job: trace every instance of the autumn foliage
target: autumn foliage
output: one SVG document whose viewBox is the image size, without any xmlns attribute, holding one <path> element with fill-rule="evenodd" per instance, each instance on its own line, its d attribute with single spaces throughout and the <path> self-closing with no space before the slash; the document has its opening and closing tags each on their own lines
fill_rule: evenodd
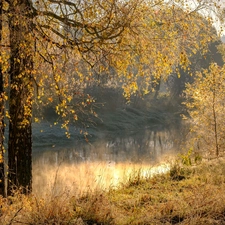
<svg viewBox="0 0 225 225">
<path fill-rule="evenodd" d="M 194 7 L 185 1 L 152 1 L 132 0 L 128 1 L 112 0 L 80 0 L 76 1 L 64 0 L 41 0 L 37 1 L 23 0 L 6 0 L 1 2 L 1 54 L 0 58 L 1 68 L 1 79 L 0 83 L 1 109 L 8 105 L 9 107 L 1 111 L 1 147 L 3 151 L 3 134 L 4 120 L 9 119 L 9 138 L 7 151 L 9 156 L 8 167 L 9 174 L 8 179 L 8 194 L 11 194 L 13 187 L 23 186 L 25 192 L 31 190 L 32 170 L 32 131 L 31 133 L 33 105 L 54 103 L 56 113 L 63 119 L 62 127 L 66 129 L 66 133 L 69 137 L 68 123 L 79 121 L 79 113 L 90 113 L 97 117 L 92 107 L 95 102 L 94 97 L 87 94 L 82 90 L 89 85 L 98 84 L 121 86 L 124 91 L 124 97 L 129 101 L 132 94 L 144 95 L 155 90 L 153 84 L 161 80 L 166 80 L 171 73 L 176 70 L 178 65 L 187 71 L 190 63 L 189 58 L 198 51 L 207 52 L 207 45 L 215 38 L 212 29 L 212 18 L 207 13 L 203 15 L 204 9 L 217 11 L 217 1 L 213 4 L 200 0 Z M 39 117 L 33 120 L 38 121 Z"/>
</svg>

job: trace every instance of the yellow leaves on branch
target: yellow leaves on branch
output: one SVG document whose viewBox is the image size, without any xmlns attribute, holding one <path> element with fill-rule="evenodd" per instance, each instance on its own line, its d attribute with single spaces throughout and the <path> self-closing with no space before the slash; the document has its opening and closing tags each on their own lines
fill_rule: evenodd
<svg viewBox="0 0 225 225">
<path fill-rule="evenodd" d="M 218 100 L 221 100 L 221 98 L 225 98 L 225 88 L 224 90 L 225 85 L 224 80 L 225 82 L 225 66 L 221 67 L 216 64 L 217 63 L 212 63 L 209 68 L 197 73 L 196 76 L 194 84 L 188 84 L 187 87 L 186 93 L 188 97 L 191 97 L 194 101 L 193 103 L 196 108 L 205 107 L 205 105 L 212 104 L 212 101 L 209 100 L 212 99 L 212 93 L 215 89 Z"/>
<path fill-rule="evenodd" d="M 173 71 L 176 66 L 180 65 L 183 69 L 187 70 L 191 62 L 188 59 L 199 51 L 204 51 L 211 40 L 208 36 L 212 36 L 212 30 L 211 23 L 197 13 L 194 12 L 190 14 L 177 7 L 166 6 L 162 5 L 159 10 L 155 14 L 155 8 L 147 7 L 142 5 L 141 13 L 136 16 L 132 22 L 132 32 L 127 29 L 118 46 L 118 52 L 115 52 L 115 59 L 113 54 L 111 61 L 117 70 L 118 75 L 123 76 L 124 87 L 124 91 L 128 97 L 136 91 L 133 90 L 141 90 L 141 86 L 145 87 L 142 92 L 146 92 L 146 85 L 143 85 L 154 79 L 158 80 L 162 79 L 166 80 Z M 133 77 L 142 77 L 142 85 L 139 81 L 139 88 L 134 88 L 130 78 L 127 74 L 131 67 L 132 69 Z M 125 48 L 125 51 L 119 51 Z M 149 79 L 150 76 L 153 79 Z"/>
<path fill-rule="evenodd" d="M 84 0 L 78 4 L 71 1 L 47 1 L 40 0 L 36 7 L 39 12 L 34 20 L 40 31 L 33 31 L 36 39 L 35 68 L 36 72 L 32 75 L 37 84 L 37 89 L 39 101 L 47 105 L 54 104 L 57 113 L 66 121 L 65 128 L 68 120 L 78 120 L 78 110 L 85 111 L 94 103 L 94 98 L 83 94 L 83 90 L 90 85 L 101 82 L 102 77 L 106 78 L 106 86 L 113 83 L 123 88 L 125 97 L 129 99 L 131 95 L 139 92 L 146 94 L 153 90 L 152 84 L 156 83 L 161 79 L 166 80 L 173 71 L 180 65 L 183 69 L 188 69 L 190 57 L 201 50 L 207 49 L 207 45 L 211 41 L 212 31 L 211 21 L 198 14 L 197 10 L 190 13 L 191 9 L 184 5 L 185 1 L 175 1 L 171 2 L 159 1 L 145 1 L 133 0 L 129 1 L 111 0 L 107 1 L 97 0 L 92 1 Z"/>
<path fill-rule="evenodd" d="M 224 149 L 225 145 L 223 141 L 225 137 L 225 132 L 224 123 L 225 117 L 224 113 L 225 109 L 225 66 L 221 67 L 216 64 L 217 63 L 212 63 L 208 69 L 202 71 L 197 73 L 195 80 L 193 84 L 188 84 L 185 93 L 187 97 L 185 104 L 188 109 L 189 114 L 191 118 L 191 127 L 193 138 L 195 141 L 195 146 L 198 142 L 198 145 L 210 153 L 213 140 L 215 139 L 215 134 L 217 135 L 218 143 L 220 149 Z M 215 132 L 215 125 L 217 130 Z"/>
</svg>

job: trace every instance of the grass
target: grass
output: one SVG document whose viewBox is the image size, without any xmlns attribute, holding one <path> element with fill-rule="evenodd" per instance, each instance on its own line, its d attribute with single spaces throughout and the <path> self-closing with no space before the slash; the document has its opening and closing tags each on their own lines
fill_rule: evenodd
<svg viewBox="0 0 225 225">
<path fill-rule="evenodd" d="M 108 187 L 107 189 L 96 188 L 95 190 L 82 192 L 79 196 L 75 192 L 64 189 L 58 192 L 40 195 L 35 194 L 28 196 L 21 195 L 18 190 L 13 197 L 5 198 L 0 198 L 1 207 L 0 210 L 0 224 L 4 225 L 19 224 L 39 225 L 50 224 L 58 225 L 63 224 L 79 225 L 102 224 L 135 225 L 139 224 L 148 225 L 172 224 L 195 225 L 208 225 L 225 224 L 225 159 L 222 158 L 200 163 L 199 165 L 184 167 L 176 163 L 172 164 L 170 170 L 163 174 L 152 176 L 143 172 L 147 167 L 136 167 L 117 188 Z M 116 172 L 120 169 L 114 168 Z"/>
</svg>

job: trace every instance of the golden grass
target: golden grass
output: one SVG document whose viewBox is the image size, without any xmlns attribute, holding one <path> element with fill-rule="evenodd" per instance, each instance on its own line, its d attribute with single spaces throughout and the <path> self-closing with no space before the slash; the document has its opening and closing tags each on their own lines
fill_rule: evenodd
<svg viewBox="0 0 225 225">
<path fill-rule="evenodd" d="M 87 192 L 92 192 L 98 190 L 107 190 L 117 188 L 128 181 L 136 174 L 138 173 L 141 178 L 147 178 L 152 176 L 156 174 L 165 172 L 169 170 L 169 163 L 161 163 L 160 165 L 156 165 L 152 166 L 148 164 L 121 163 L 117 163 L 110 161 L 106 162 L 97 161 L 93 162 L 85 162 L 74 164 L 62 163 L 58 165 L 35 165 L 33 176 L 33 192 L 36 196 L 41 195 L 49 195 L 50 191 L 54 195 L 58 195 L 66 190 L 70 190 L 73 194 L 80 195 Z"/>
<path fill-rule="evenodd" d="M 116 188 L 112 188 L 102 185 L 101 188 L 94 188 L 88 193 L 88 189 L 76 192 L 79 189 L 70 190 L 69 182 L 66 188 L 54 192 L 52 188 L 48 194 L 44 191 L 42 197 L 40 190 L 35 194 L 29 196 L 25 196 L 18 193 L 13 197 L 6 199 L 0 198 L 1 208 L 0 224 L 4 225 L 15 224 L 73 224 L 83 225 L 92 224 L 116 224 L 120 225 L 131 224 L 150 224 L 154 225 L 167 224 L 199 225 L 216 224 L 225 224 L 225 159 L 215 159 L 196 166 L 182 167 L 179 165 L 171 165 L 171 170 L 164 174 L 151 177 L 149 171 L 146 177 L 147 165 L 136 166 L 136 170 L 131 169 L 125 180 Z M 85 174 L 91 176 L 90 179 L 94 179 L 92 174 L 106 173 L 106 169 L 102 170 L 96 170 L 100 165 L 94 165 L 95 172 Z M 122 165 L 114 165 L 113 171 L 118 172 Z M 62 180 L 59 167 L 57 179 Z M 68 171 L 72 172 L 73 170 L 69 168 L 63 172 Z M 52 184 L 57 185 L 54 178 Z M 128 172 L 128 164 L 127 166 L 125 171 Z M 97 181 L 96 186 L 101 183 Z"/>
</svg>

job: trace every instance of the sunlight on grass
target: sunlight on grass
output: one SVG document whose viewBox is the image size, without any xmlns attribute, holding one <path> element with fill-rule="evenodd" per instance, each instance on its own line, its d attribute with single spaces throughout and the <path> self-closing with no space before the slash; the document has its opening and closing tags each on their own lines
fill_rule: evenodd
<svg viewBox="0 0 225 225">
<path fill-rule="evenodd" d="M 225 186 L 225 159 L 219 159 L 203 161 L 199 164 L 191 166 L 187 166 L 180 164 L 176 161 L 152 166 L 148 164 L 141 164 L 105 162 L 84 162 L 76 164 L 70 164 L 62 163 L 58 166 L 39 163 L 34 164 L 34 194 L 26 195 L 21 194 L 19 190 L 15 190 L 15 194 L 5 199 L 0 196 L 0 224 L 4 225 L 31 224 L 37 224 L 41 225 L 52 224 L 72 224 L 76 225 L 99 224 L 131 225 L 144 224 L 160 225 L 167 224 L 189 224 L 198 225 L 203 224 L 207 225 L 224 224 L 225 216 L 225 196 L 224 192 Z"/>
<path fill-rule="evenodd" d="M 128 182 L 130 178 L 136 174 L 142 178 L 148 178 L 154 175 L 162 173 L 168 172 L 170 167 L 168 163 L 162 163 L 162 164 L 153 166 L 145 164 L 121 163 L 116 163 L 111 161 L 109 162 L 86 162 L 75 164 L 69 164 L 63 163 L 57 166 L 55 165 L 34 165 L 33 182 L 33 189 L 35 194 L 41 195 L 49 193 L 49 191 L 56 195 L 63 191 L 68 190 L 78 195 L 87 192 L 92 192 L 99 189 L 102 190 L 108 190 L 111 188 L 118 188 L 122 184 Z"/>
</svg>

